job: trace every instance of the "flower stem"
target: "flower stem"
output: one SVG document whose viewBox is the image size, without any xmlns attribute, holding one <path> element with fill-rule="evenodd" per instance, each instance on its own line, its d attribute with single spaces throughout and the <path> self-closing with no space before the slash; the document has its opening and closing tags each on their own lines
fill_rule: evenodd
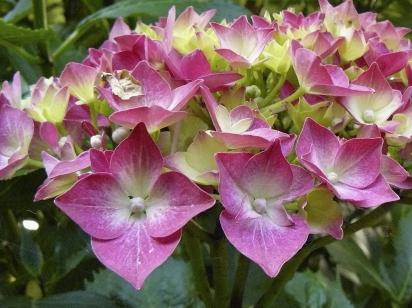
<svg viewBox="0 0 412 308">
<path fill-rule="evenodd" d="M 43 163 L 40 161 L 35 160 L 31 159 L 28 159 L 25 164 L 25 167 L 28 167 L 34 169 L 38 169 L 43 168 Z"/>
<path fill-rule="evenodd" d="M 227 242 L 226 238 L 222 237 L 215 241 L 211 246 L 211 253 L 213 273 L 214 287 L 214 307 L 227 307 L 229 300 L 228 270 L 228 255 Z"/>
<path fill-rule="evenodd" d="M 255 307 L 269 307 L 271 304 L 279 294 L 286 284 L 294 275 L 303 261 L 314 251 L 336 241 L 336 239 L 330 236 L 324 236 L 313 241 L 301 250 L 289 261 L 285 264 L 276 278 L 258 301 Z M 380 206 L 362 217 L 353 223 L 344 228 L 344 236 L 345 238 L 350 236 L 356 232 L 362 229 L 376 225 L 393 206 L 393 205 L 401 202 L 395 202 Z"/>
<path fill-rule="evenodd" d="M 286 79 L 286 75 L 282 75 L 278 80 L 276 84 L 275 84 L 273 88 L 267 95 L 262 102 L 260 107 L 264 107 L 270 104 L 275 98 L 278 95 L 280 90 Z"/>
<path fill-rule="evenodd" d="M 241 254 L 239 254 L 234 284 L 232 291 L 231 298 L 230 307 L 242 307 L 243 297 L 245 287 L 249 269 L 250 262 L 248 258 Z"/>
<path fill-rule="evenodd" d="M 46 0 L 32 0 L 34 16 L 34 22 L 35 28 L 40 29 L 48 29 L 47 16 L 46 4 Z M 49 53 L 49 48 L 47 42 L 39 42 L 38 45 L 40 55 L 43 61 L 42 68 L 44 75 L 48 77 L 53 74 L 53 65 L 50 58 Z"/>
<path fill-rule="evenodd" d="M 192 275 L 195 287 L 197 292 L 204 303 L 206 307 L 211 307 L 213 302 L 209 284 L 203 258 L 202 246 L 198 238 L 194 237 L 193 235 L 188 232 L 185 232 L 183 238 L 183 242 L 185 250 L 189 257 L 192 270 Z"/>
<path fill-rule="evenodd" d="M 262 114 L 263 113 L 270 113 L 272 114 L 280 112 L 285 110 L 287 104 L 292 102 L 296 100 L 305 94 L 305 90 L 304 89 L 300 87 L 293 93 L 289 96 L 284 99 L 273 104 L 265 107 L 261 109 Z"/>
</svg>

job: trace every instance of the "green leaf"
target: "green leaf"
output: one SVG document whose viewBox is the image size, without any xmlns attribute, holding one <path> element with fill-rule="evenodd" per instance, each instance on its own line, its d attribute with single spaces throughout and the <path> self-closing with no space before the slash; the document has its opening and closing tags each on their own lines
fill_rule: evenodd
<svg viewBox="0 0 412 308">
<path fill-rule="evenodd" d="M 44 261 L 43 260 L 43 255 L 38 244 L 33 240 L 32 236 L 32 232 L 28 231 L 21 227 L 20 259 L 25 269 L 34 277 L 38 277 L 41 273 Z"/>
<path fill-rule="evenodd" d="M 142 16 L 153 17 L 164 16 L 172 6 L 175 6 L 177 10 L 181 11 L 187 7 L 192 6 L 199 11 L 204 11 L 212 8 L 217 10 L 216 20 L 228 19 L 232 19 L 244 14 L 250 13 L 247 9 L 229 2 L 213 0 L 209 1 L 203 0 L 157 0 L 147 1 L 125 0 L 106 7 L 88 16 L 79 23 L 78 28 L 80 28 L 104 18 L 116 18 L 120 16 L 124 17 L 129 16 Z"/>
<path fill-rule="evenodd" d="M 327 300 L 327 296 L 323 286 L 321 282 L 314 273 L 308 272 L 303 273 L 297 273 L 292 280 L 287 283 L 286 288 L 286 292 L 296 300 L 300 303 L 301 307 L 305 307 L 312 308 L 322 307 L 326 304 Z"/>
<path fill-rule="evenodd" d="M 38 29 L 34 30 L 29 28 L 20 27 L 6 22 L 2 19 L 0 19 L 0 40 L 2 40 L 12 44 L 23 45 L 32 43 L 36 43 L 49 40 L 54 36 L 54 32 L 50 29 L 47 30 L 43 29 Z"/>
<path fill-rule="evenodd" d="M 342 211 L 338 203 L 333 200 L 333 195 L 328 189 L 324 188 L 314 188 L 307 196 L 307 204 L 304 209 L 306 213 L 306 218 L 309 225 L 311 229 L 311 233 L 328 233 L 338 237 L 338 236 L 342 234 L 341 228 L 343 216 L 342 215 Z"/>
<path fill-rule="evenodd" d="M 143 289 L 139 291 L 135 289 L 128 283 L 120 277 L 108 270 L 103 270 L 95 274 L 94 278 L 92 282 L 86 282 L 86 290 L 93 291 L 100 294 L 108 296 L 124 306 L 137 307 L 180 307 L 199 306 L 199 302 L 195 298 L 194 287 L 191 281 L 191 272 L 188 266 L 184 261 L 172 258 L 168 258 L 170 259 L 153 272 L 145 282 Z"/>
<path fill-rule="evenodd" d="M 53 59 L 58 59 L 62 53 L 68 46 L 74 42 L 91 26 L 103 19 L 112 18 L 133 16 L 146 17 L 153 19 L 158 17 L 167 15 L 168 10 L 174 5 L 178 11 L 181 11 L 187 7 L 192 6 L 199 11 L 204 11 L 210 9 L 216 9 L 217 11 L 216 20 L 221 20 L 225 18 L 230 19 L 234 19 L 240 15 L 249 14 L 250 12 L 245 8 L 227 1 L 215 0 L 153 0 L 149 1 L 141 0 L 126 0 L 124 1 L 120 1 L 95 12 L 82 20 L 79 23 L 72 33 L 72 34 L 68 36 L 61 46 L 53 53 Z"/>
<path fill-rule="evenodd" d="M 93 292 L 87 291 L 75 291 L 71 292 L 59 294 L 48 297 L 35 301 L 35 308 L 65 308 L 69 307 L 84 308 L 103 308 L 119 307 L 114 302 L 104 295 Z"/>
<path fill-rule="evenodd" d="M 285 288 L 286 293 L 292 298 L 299 303 L 299 307 L 303 307 L 307 308 L 311 307 L 315 308 L 319 307 L 338 308 L 352 308 L 353 306 L 346 296 L 338 282 L 334 281 L 330 281 L 324 277 L 319 273 L 314 273 L 310 271 L 295 274 L 291 281 L 289 281 Z"/>
<path fill-rule="evenodd" d="M 327 249 L 332 256 L 335 262 L 344 268 L 352 272 L 365 284 L 375 287 L 390 294 L 392 293 L 391 287 L 381 276 L 379 272 L 362 250 L 353 239 L 349 238 L 341 241 L 330 244 Z"/>
<path fill-rule="evenodd" d="M 389 268 L 387 272 L 390 274 L 393 282 L 397 300 L 404 303 L 410 299 L 412 295 L 412 219 L 412 210 L 409 210 L 406 215 L 400 218 L 398 225 L 394 233 L 393 242 L 395 253 L 394 261 Z"/>
<path fill-rule="evenodd" d="M 70 292 L 58 294 L 47 297 L 41 299 L 35 300 L 25 297 L 20 297 L 8 298 L 0 301 L 0 307 L 15 308 L 24 308 L 28 307 L 45 308 L 65 308 L 69 307 L 84 308 L 114 308 L 119 307 L 115 303 L 108 298 L 102 295 L 93 292 L 85 291 L 73 291 L 75 292 Z"/>
<path fill-rule="evenodd" d="M 5 22 L 15 23 L 17 22 L 28 15 L 32 8 L 32 0 L 19 0 L 12 10 L 10 10 L 4 17 Z"/>
</svg>

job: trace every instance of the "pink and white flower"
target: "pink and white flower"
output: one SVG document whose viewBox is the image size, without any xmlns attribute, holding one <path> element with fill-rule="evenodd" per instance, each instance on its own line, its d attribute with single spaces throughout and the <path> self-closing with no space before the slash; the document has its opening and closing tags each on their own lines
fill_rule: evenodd
<svg viewBox="0 0 412 308">
<path fill-rule="evenodd" d="M 140 289 L 147 276 L 170 256 L 178 244 L 181 236 L 181 229 L 191 218 L 213 206 L 215 200 L 195 185 L 182 174 L 175 172 L 162 173 L 163 159 L 158 148 L 147 132 L 144 124 L 139 124 L 127 138 L 111 154 L 91 155 L 92 168 L 97 171 L 81 179 L 67 192 L 55 200 L 56 205 L 75 221 L 87 233 L 92 236 L 92 248 L 98 259 L 106 266 Z"/>
</svg>

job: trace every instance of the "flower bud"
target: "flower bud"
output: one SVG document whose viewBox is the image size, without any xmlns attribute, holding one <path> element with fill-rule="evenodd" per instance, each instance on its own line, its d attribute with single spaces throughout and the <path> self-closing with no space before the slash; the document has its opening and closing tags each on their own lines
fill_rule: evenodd
<svg viewBox="0 0 412 308">
<path fill-rule="evenodd" d="M 103 145 L 103 137 L 100 135 L 95 135 L 91 137 L 90 140 L 91 147 L 92 147 L 96 149 L 101 148 Z"/>
<path fill-rule="evenodd" d="M 119 127 L 115 129 L 112 134 L 112 140 L 116 143 L 118 144 L 123 140 L 130 134 L 130 130 L 128 128 L 124 127 Z"/>
<path fill-rule="evenodd" d="M 256 85 L 246 86 L 246 92 L 245 92 L 247 97 L 251 98 L 255 98 L 260 96 L 261 95 L 261 91 Z"/>
</svg>

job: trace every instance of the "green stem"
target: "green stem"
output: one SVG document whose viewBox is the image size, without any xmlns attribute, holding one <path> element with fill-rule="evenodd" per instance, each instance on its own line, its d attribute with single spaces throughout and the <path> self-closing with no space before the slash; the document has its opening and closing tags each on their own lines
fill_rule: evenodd
<svg viewBox="0 0 412 308">
<path fill-rule="evenodd" d="M 210 290 L 210 286 L 208 280 L 203 258 L 202 246 L 198 238 L 194 237 L 193 235 L 188 232 L 185 232 L 182 240 L 184 245 L 185 250 L 189 257 L 193 275 L 194 284 L 197 292 L 207 308 L 212 306 L 212 296 Z"/>
<path fill-rule="evenodd" d="M 32 0 L 34 16 L 34 24 L 35 28 L 40 29 L 48 29 L 46 4 L 46 0 Z M 48 77 L 52 75 L 53 71 L 53 65 L 49 56 L 48 43 L 43 41 L 38 43 L 39 53 L 43 61 L 42 69 L 44 74 Z"/>
<path fill-rule="evenodd" d="M 172 141 L 170 150 L 170 154 L 174 154 L 176 152 L 178 145 L 181 128 L 181 121 L 180 121 L 176 123 L 174 127 Z"/>
<path fill-rule="evenodd" d="M 293 93 L 289 96 L 284 99 L 273 104 L 265 107 L 261 110 L 262 113 L 266 113 L 268 112 L 272 114 L 280 112 L 285 110 L 287 104 L 292 102 L 296 100 L 305 94 L 305 90 L 304 89 L 300 87 Z"/>
<path fill-rule="evenodd" d="M 223 237 L 214 242 L 211 246 L 211 253 L 213 273 L 214 287 L 214 307 L 223 308 L 228 306 L 229 300 L 228 270 L 228 254 L 227 243 L 226 239 Z"/>
<path fill-rule="evenodd" d="M 53 61 L 55 61 L 63 54 L 66 49 L 70 47 L 71 44 L 75 42 L 80 34 L 81 33 L 77 30 L 76 30 L 71 33 L 57 49 L 53 52 L 52 57 Z"/>
<path fill-rule="evenodd" d="M 260 107 L 264 107 L 270 104 L 275 98 L 279 93 L 280 90 L 286 79 L 286 75 L 282 75 L 278 80 L 271 91 L 267 95 L 262 102 Z"/>
<path fill-rule="evenodd" d="M 28 159 L 25 164 L 25 167 L 28 167 L 34 169 L 38 169 L 43 168 L 43 163 L 40 161 L 35 160 L 31 159 Z"/>
<path fill-rule="evenodd" d="M 242 307 L 242 306 L 244 291 L 248 274 L 250 262 L 248 258 L 247 258 L 241 254 L 239 254 L 237 267 L 235 277 L 234 285 L 232 290 L 230 306 L 231 307 L 235 308 L 236 307 Z"/>
<path fill-rule="evenodd" d="M 316 250 L 336 241 L 336 239 L 330 236 L 324 236 L 313 241 L 301 250 L 289 261 L 284 265 L 276 278 L 258 301 L 255 307 L 269 307 L 274 300 L 279 294 L 286 284 L 294 275 L 303 261 L 312 253 Z M 344 238 L 348 237 L 362 229 L 376 225 L 391 208 L 395 203 L 390 203 L 386 205 L 380 206 L 362 217 L 360 219 L 344 228 Z"/>
<path fill-rule="evenodd" d="M 42 59 L 39 57 L 31 54 L 24 49 L 20 47 L 10 43 L 4 40 L 0 40 L 0 46 L 2 46 L 8 49 L 12 52 L 15 53 L 25 60 L 30 63 L 37 64 L 38 64 L 42 63 Z"/>
<path fill-rule="evenodd" d="M 196 222 L 193 220 L 192 220 L 186 225 L 186 229 L 191 235 L 196 237 L 202 241 L 210 244 L 213 243 L 214 239 L 214 235 L 208 232 L 204 229 Z"/>
</svg>

